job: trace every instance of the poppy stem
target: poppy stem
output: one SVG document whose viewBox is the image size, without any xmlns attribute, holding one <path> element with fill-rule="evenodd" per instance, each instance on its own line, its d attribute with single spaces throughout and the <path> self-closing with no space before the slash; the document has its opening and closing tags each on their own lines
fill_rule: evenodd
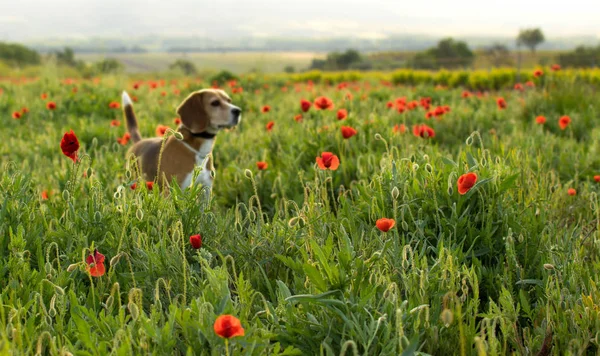
<svg viewBox="0 0 600 356">
<path fill-rule="evenodd" d="M 226 356 L 229 356 L 230 355 L 229 352 L 228 340 L 226 337 L 225 342 L 226 352 Z"/>
</svg>

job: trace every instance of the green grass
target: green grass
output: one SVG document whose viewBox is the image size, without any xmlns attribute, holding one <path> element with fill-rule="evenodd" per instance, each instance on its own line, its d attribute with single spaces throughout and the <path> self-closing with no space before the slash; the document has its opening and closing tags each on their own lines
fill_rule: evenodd
<svg viewBox="0 0 600 356">
<path fill-rule="evenodd" d="M 446 90 L 427 85 L 412 87 L 359 83 L 340 90 L 327 84 L 287 86 L 258 77 L 242 78 L 243 94 L 232 94 L 233 102 L 245 111 L 239 128 L 218 135 L 215 151 L 216 179 L 210 206 L 202 205 L 199 187 L 166 193 L 128 188 L 136 178 L 126 168 L 125 147 L 116 143 L 125 126 L 110 127 L 111 120 L 123 118 L 120 111 L 108 108 L 124 88 L 139 99 L 135 106 L 143 137 L 151 137 L 158 123 L 173 127 L 174 109 L 190 91 L 210 85 L 182 79 L 155 90 L 143 86 L 135 92 L 125 76 L 65 84 L 49 74 L 29 83 L 0 82 L 1 141 L 0 206 L 0 345 L 1 354 L 64 354 L 85 355 L 174 354 L 223 355 L 226 345 L 212 330 L 217 315 L 232 314 L 240 319 L 246 335 L 229 340 L 230 354 L 276 355 L 408 355 L 418 352 L 435 355 L 536 354 L 546 345 L 555 354 L 598 354 L 600 239 L 598 234 L 600 185 L 592 177 L 600 172 L 599 96 L 594 88 L 574 80 L 558 79 L 550 71 L 534 90 L 492 92 L 480 98 L 461 99 L 462 88 Z M 408 101 L 430 96 L 434 105 L 448 105 L 452 110 L 441 118 L 426 120 L 422 107 L 402 114 L 386 108 L 386 103 L 404 95 Z M 311 100 L 324 94 L 350 113 L 345 121 L 336 120 L 336 111 L 308 111 L 301 123 L 294 121 L 302 97 Z M 63 133 L 71 129 L 79 136 L 81 161 L 76 164 L 62 154 L 59 145 Z M 86 268 L 85 257 L 95 248 L 106 256 L 106 275 L 91 278 Z M 336 153 L 342 162 L 336 172 L 316 169 L 315 158 L 325 151 Z M 479 182 L 465 195 L 457 194 L 457 177 L 467 172 L 477 172 Z M 431 140 L 411 135 L 412 125 L 428 123 L 437 133 Z M 385 234 L 374 227 L 377 218 L 395 218 L 396 226 Z M 339 132 L 342 125 L 354 127 L 359 133 L 346 141 Z M 188 240 L 190 235 L 202 234 L 203 248 L 194 251 Z M 561 115 L 570 115 L 573 123 L 564 131 L 556 124 Z M 57 103 L 57 110 L 47 111 L 41 92 Z M 508 109 L 498 111 L 495 100 L 499 95 L 507 99 Z M 11 114 L 26 105 L 30 112 L 15 121 Z M 393 133 L 393 126 L 404 123 L 409 128 L 405 134 Z M 549 119 L 544 127 L 534 123 L 538 114 Z M 256 161 L 267 161 L 268 170 L 257 171 Z M 276 122 L 270 133 L 264 128 L 268 121 Z M 262 105 L 271 105 L 270 113 L 260 113 Z M 41 200 L 42 191 L 49 191 L 49 200 Z M 570 187 L 577 189 L 575 197 L 566 193 Z"/>
</svg>

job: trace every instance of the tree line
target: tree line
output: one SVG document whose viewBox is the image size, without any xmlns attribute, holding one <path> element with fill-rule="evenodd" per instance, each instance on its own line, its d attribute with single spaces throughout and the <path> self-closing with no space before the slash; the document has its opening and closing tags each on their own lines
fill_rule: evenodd
<svg viewBox="0 0 600 356">
<path fill-rule="evenodd" d="M 354 49 L 350 49 L 344 52 L 330 52 L 325 59 L 313 59 L 309 69 L 330 71 L 341 70 L 369 70 L 373 69 L 382 70 L 400 68 L 427 69 L 429 70 L 471 68 L 477 55 L 469 48 L 466 42 L 448 38 L 439 41 L 436 46 L 413 55 L 409 59 L 404 56 L 395 56 L 393 52 L 364 55 Z M 594 67 L 600 60 L 600 46 L 592 47 L 581 46 L 570 52 L 566 52 L 557 56 L 556 62 L 565 67 Z M 484 48 L 479 55 L 486 57 L 493 67 L 515 66 L 515 59 L 506 45 L 496 43 Z M 516 38 L 516 48 L 526 47 L 534 55 L 538 46 L 545 41 L 545 36 L 539 27 L 521 30 Z"/>
</svg>

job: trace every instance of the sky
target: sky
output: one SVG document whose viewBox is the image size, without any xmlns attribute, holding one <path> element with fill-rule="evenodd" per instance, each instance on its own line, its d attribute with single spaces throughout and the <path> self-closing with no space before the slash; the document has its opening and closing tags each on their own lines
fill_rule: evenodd
<svg viewBox="0 0 600 356">
<path fill-rule="evenodd" d="M 439 36 L 515 36 L 520 28 L 541 27 L 547 37 L 566 37 L 578 35 L 600 36 L 600 0 L 594 0 L 505 0 L 501 1 L 477 0 L 406 0 L 261 0 L 56 0 L 0 0 L 0 41 L 18 41 L 51 38 L 78 39 L 92 36 L 109 37 L 142 36 L 146 35 L 179 36 L 191 35 L 224 38 L 248 36 L 255 37 L 343 37 L 377 38 L 392 34 L 419 34 Z"/>
</svg>

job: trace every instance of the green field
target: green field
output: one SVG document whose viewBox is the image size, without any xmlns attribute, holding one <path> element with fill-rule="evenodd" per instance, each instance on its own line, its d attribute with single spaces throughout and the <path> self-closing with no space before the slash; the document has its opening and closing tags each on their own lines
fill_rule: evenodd
<svg viewBox="0 0 600 356">
<path fill-rule="evenodd" d="M 267 72 L 283 72 L 286 66 L 293 66 L 297 71 L 309 68 L 312 58 L 321 58 L 325 55 L 306 52 L 227 52 L 222 53 L 155 53 L 127 54 L 112 54 L 108 55 L 96 54 L 78 54 L 76 58 L 89 62 L 95 62 L 106 57 L 115 58 L 124 64 L 126 71 L 132 73 L 165 71 L 176 59 L 185 59 L 194 63 L 199 70 L 208 70 L 225 69 L 237 73 L 244 73 L 252 71 Z"/>
<path fill-rule="evenodd" d="M 373 74 L 358 78 L 356 73 L 335 74 L 359 79 L 352 81 L 326 80 L 312 72 L 310 81 L 299 76 L 249 76 L 221 85 L 244 112 L 239 127 L 219 133 L 214 152 L 216 176 L 210 205 L 203 205 L 201 187 L 148 190 L 142 179 L 126 168 L 126 150 L 132 145 L 117 142 L 125 133 L 121 109 L 112 108 L 125 88 L 138 100 L 134 105 L 143 137 L 153 137 L 159 124 L 175 128 L 175 108 L 191 91 L 212 85 L 208 80 L 148 78 L 142 82 L 124 76 L 66 81 L 48 74 L 30 82 L 19 79 L 0 81 L 0 159 L 0 354 L 97 355 L 427 355 L 591 355 L 600 353 L 600 232 L 600 177 L 600 98 L 590 72 L 552 72 L 548 69 L 522 90 L 468 90 L 458 84 L 513 88 L 514 73 L 435 73 Z M 246 333 L 226 341 L 214 332 L 215 319 L 224 313 L 238 317 Z M 76 164 L 61 152 L 61 138 L 72 128 L 80 144 Z M 325 151 L 339 157 L 339 168 L 322 170 L 317 162 Z M 301 111 L 301 100 L 324 102 L 330 98 L 334 109 Z M 96 249 L 105 256 L 103 274 L 89 256 Z M 378 219 L 393 218 L 394 226 L 385 233 Z M 202 248 L 194 249 L 189 237 L 201 234 Z M 354 128 L 357 135 L 344 139 L 342 126 Z M 259 160 L 268 163 L 266 170 L 258 170 Z M 506 108 L 500 108 L 498 98 L 505 98 Z M 535 122 L 543 114 L 545 124 Z"/>
</svg>

